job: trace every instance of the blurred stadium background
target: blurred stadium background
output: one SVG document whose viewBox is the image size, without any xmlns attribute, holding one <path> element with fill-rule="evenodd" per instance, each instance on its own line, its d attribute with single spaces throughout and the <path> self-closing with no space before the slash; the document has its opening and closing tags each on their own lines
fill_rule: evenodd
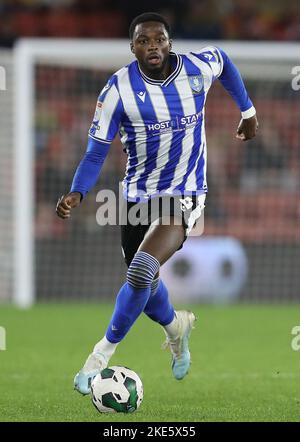
<svg viewBox="0 0 300 442">
<path fill-rule="evenodd" d="M 174 39 L 183 44 L 199 42 L 199 48 L 212 41 L 224 48 L 240 68 L 259 117 L 260 127 L 258 136 L 252 141 L 243 144 L 234 139 L 235 131 L 240 117 L 235 105 L 218 83 L 214 85 L 208 97 L 206 123 L 208 142 L 208 179 L 209 191 L 205 216 L 205 237 L 190 237 L 181 254 L 164 272 L 169 282 L 172 296 L 178 301 L 176 287 L 180 287 L 180 281 L 190 281 L 189 286 L 199 290 L 182 293 L 182 301 L 201 300 L 222 301 L 231 297 L 240 301 L 300 302 L 300 149 L 300 122 L 299 91 L 292 89 L 292 67 L 300 64 L 300 7 L 299 1 L 201 0 L 153 0 L 149 8 L 166 16 L 171 23 Z M 117 191 L 125 169 L 126 159 L 118 139 L 113 143 L 99 183 L 68 222 L 58 219 L 55 213 L 57 198 L 68 191 L 75 169 L 85 150 L 88 129 L 93 115 L 97 96 L 116 66 L 110 70 L 101 53 L 91 53 L 89 66 L 79 62 L 66 64 L 62 56 L 54 62 L 47 53 L 33 65 L 34 87 L 32 94 L 34 105 L 34 118 L 32 124 L 32 152 L 23 153 L 32 163 L 34 198 L 16 186 L 17 178 L 14 140 L 27 138 L 22 121 L 28 117 L 25 103 L 16 99 L 16 76 L 19 80 L 18 90 L 27 91 L 26 75 L 16 71 L 15 58 L 20 38 L 55 38 L 58 50 L 65 44 L 65 39 L 105 39 L 104 44 L 111 45 L 113 39 L 120 39 L 120 48 L 128 44 L 128 25 L 134 16 L 146 10 L 135 1 L 128 2 L 99 0 L 1 0 L 0 5 L 0 65 L 6 69 L 6 89 L 0 91 L 0 302 L 10 302 L 15 296 L 19 254 L 23 258 L 31 251 L 20 251 L 16 236 L 17 227 L 16 201 L 22 201 L 23 207 L 32 207 L 34 290 L 37 301 L 82 300 L 112 300 L 124 279 L 126 268 L 121 255 L 119 226 L 99 226 L 96 222 L 96 192 L 104 187 Z M 275 42 L 270 54 L 266 42 Z M 216 296 L 226 287 L 224 298 Z M 229 47 L 237 48 L 232 54 Z M 217 287 L 211 287 L 217 279 Z"/>
</svg>

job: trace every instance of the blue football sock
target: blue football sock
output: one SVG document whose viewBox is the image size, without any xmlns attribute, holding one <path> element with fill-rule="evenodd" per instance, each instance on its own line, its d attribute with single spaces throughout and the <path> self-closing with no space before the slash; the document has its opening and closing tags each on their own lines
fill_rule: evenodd
<svg viewBox="0 0 300 442">
<path fill-rule="evenodd" d="M 114 311 L 110 323 L 106 332 L 106 339 L 114 344 L 122 340 L 138 317 L 143 311 L 149 299 L 151 291 L 151 284 L 155 275 L 159 269 L 159 264 L 158 260 L 146 252 L 140 251 L 135 254 L 135 255 L 128 269 L 127 276 L 127 281 L 121 288 L 117 297 Z"/>
<path fill-rule="evenodd" d="M 154 292 L 149 298 L 147 303 L 144 309 L 144 312 L 148 317 L 162 325 L 162 326 L 170 324 L 174 318 L 175 313 L 172 305 L 169 300 L 168 291 L 165 285 L 161 279 L 159 279 L 159 284 L 155 291 L 155 281 L 153 281 L 152 286 L 152 293 Z"/>
<path fill-rule="evenodd" d="M 140 314 L 142 313 L 150 295 L 150 287 L 139 289 L 130 286 L 127 281 L 121 288 L 118 294 L 116 301 L 114 312 L 106 332 L 106 337 L 110 342 L 115 343 L 120 342 L 124 337 Z"/>
</svg>

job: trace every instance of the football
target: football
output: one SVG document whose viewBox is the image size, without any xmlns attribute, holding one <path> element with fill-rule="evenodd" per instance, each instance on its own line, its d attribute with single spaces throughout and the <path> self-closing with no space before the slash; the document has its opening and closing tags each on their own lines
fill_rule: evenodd
<svg viewBox="0 0 300 442">
<path fill-rule="evenodd" d="M 114 413 L 116 412 L 131 413 L 138 409 L 143 399 L 143 386 L 140 377 L 132 370 L 126 367 L 120 366 L 111 366 L 101 371 L 93 380 L 91 386 L 91 391 L 92 403 L 99 412 L 104 413 Z"/>
</svg>

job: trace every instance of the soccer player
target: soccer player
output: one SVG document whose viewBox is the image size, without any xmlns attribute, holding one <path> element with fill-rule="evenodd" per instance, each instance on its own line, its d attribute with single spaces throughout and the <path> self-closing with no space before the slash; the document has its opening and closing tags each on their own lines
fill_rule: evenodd
<svg viewBox="0 0 300 442">
<path fill-rule="evenodd" d="M 223 50 L 216 47 L 207 47 L 183 55 L 172 52 L 169 23 L 162 16 L 155 13 L 144 13 L 133 20 L 130 26 L 130 49 L 137 59 L 113 74 L 99 95 L 94 118 L 89 132 L 87 150 L 75 173 L 70 192 L 59 199 L 56 209 L 58 216 L 64 219 L 69 218 L 72 209 L 80 205 L 81 201 L 96 182 L 111 143 L 118 132 L 128 157 L 125 177 L 123 181 L 125 208 L 125 217 L 129 216 L 130 210 L 139 206 L 147 223 L 125 223 L 121 226 L 122 250 L 128 268 L 126 281 L 118 293 L 113 314 L 105 335 L 96 345 L 74 380 L 75 387 L 81 394 L 89 394 L 92 380 L 98 372 L 106 367 L 117 346 L 142 312 L 163 327 L 172 356 L 172 369 L 174 377 L 179 380 L 187 374 L 190 365 L 189 338 L 196 317 L 189 311 L 175 311 L 169 299 L 167 288 L 159 277 L 160 266 L 164 263 L 180 248 L 203 211 L 207 187 L 206 177 L 207 153 L 204 123 L 204 105 L 208 91 L 214 80 L 218 79 L 233 98 L 240 109 L 242 118 L 237 130 L 236 138 L 246 141 L 254 137 L 258 127 L 256 112 L 237 69 Z M 168 197 L 170 202 L 167 214 L 163 203 L 152 214 L 152 201 L 165 202 Z"/>
</svg>

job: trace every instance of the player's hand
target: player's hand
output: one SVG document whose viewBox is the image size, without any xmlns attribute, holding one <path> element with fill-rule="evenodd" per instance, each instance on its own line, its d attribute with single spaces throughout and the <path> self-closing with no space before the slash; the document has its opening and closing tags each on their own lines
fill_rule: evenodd
<svg viewBox="0 0 300 442">
<path fill-rule="evenodd" d="M 236 138 L 240 139 L 240 140 L 244 141 L 252 139 L 256 135 L 258 128 L 258 121 L 256 115 L 246 119 L 242 119 L 239 124 L 237 131 Z"/>
<path fill-rule="evenodd" d="M 81 194 L 78 192 L 73 192 L 66 195 L 62 195 L 59 199 L 56 206 L 56 212 L 59 217 L 63 219 L 71 218 L 70 217 L 71 209 L 72 209 L 80 205 L 81 199 Z"/>
</svg>

